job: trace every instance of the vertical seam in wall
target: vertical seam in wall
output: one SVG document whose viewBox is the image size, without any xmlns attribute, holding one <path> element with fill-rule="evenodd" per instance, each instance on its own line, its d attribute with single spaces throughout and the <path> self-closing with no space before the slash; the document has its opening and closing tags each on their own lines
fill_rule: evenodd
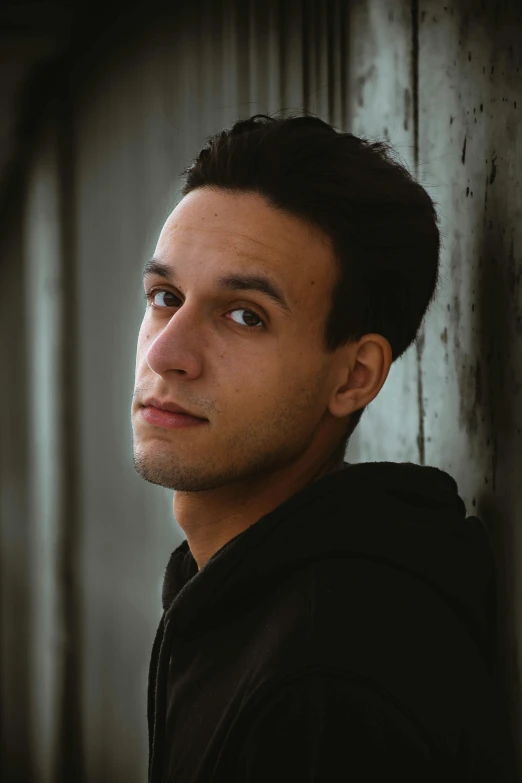
<svg viewBox="0 0 522 783">
<path fill-rule="evenodd" d="M 250 52 L 251 48 L 249 38 L 251 9 L 249 4 L 235 0 L 234 5 L 234 17 L 236 21 L 235 28 L 235 45 L 238 59 L 237 61 L 239 70 L 238 79 L 238 93 L 241 109 L 243 113 L 243 106 L 248 104 L 251 95 L 250 86 Z M 245 40 L 248 41 L 248 45 L 242 57 L 242 47 Z M 203 60 L 202 73 L 208 67 L 206 61 Z M 240 99 L 244 97 L 244 102 Z"/>
<path fill-rule="evenodd" d="M 413 109 L 414 156 L 415 176 L 418 176 L 419 142 L 419 87 L 418 83 L 419 71 L 419 4 L 418 0 L 411 0 L 411 28 L 412 34 L 411 57 L 411 72 L 413 99 L 412 101 Z"/>
<path fill-rule="evenodd" d="M 309 41 L 308 30 L 309 28 L 307 16 L 307 5 L 306 0 L 301 0 L 301 13 L 302 27 L 301 31 L 302 49 L 302 66 L 303 104 L 303 109 L 305 112 L 309 110 L 310 89 L 309 66 L 309 51 L 308 53 Z"/>
<path fill-rule="evenodd" d="M 347 28 L 349 16 L 346 11 L 345 2 L 338 2 L 339 12 L 339 32 L 340 64 L 340 96 L 341 100 L 340 111 L 340 122 L 343 132 L 346 132 L 348 125 L 348 108 L 347 91 L 348 87 L 347 68 L 348 48 L 347 43 L 348 35 Z"/>
<path fill-rule="evenodd" d="M 336 79 L 335 66 L 335 47 L 337 46 L 336 33 L 334 26 L 334 15 L 333 0 L 328 0 L 325 5 L 326 23 L 326 35 L 327 79 L 328 113 L 328 123 L 333 124 L 335 120 L 334 116 L 335 112 L 335 83 Z"/>
<path fill-rule="evenodd" d="M 75 211 L 76 207 L 75 192 L 75 126 L 71 85 L 66 77 L 59 88 L 60 108 L 58 113 L 60 158 L 59 162 L 60 196 L 63 313 L 61 359 L 61 378 L 63 406 L 62 435 L 63 494 L 61 506 L 59 568 L 59 582 L 63 639 L 63 669 L 61 673 L 59 700 L 60 715 L 58 756 L 56 760 L 56 782 L 63 783 L 73 780 L 77 783 L 84 781 L 83 752 L 82 654 L 82 613 L 80 578 L 80 491 L 78 466 L 79 426 L 77 363 L 78 351 L 78 328 L 76 318 L 78 313 L 75 248 L 76 232 Z"/>
<path fill-rule="evenodd" d="M 416 178 L 418 178 L 419 152 L 419 0 L 411 0 L 411 77 L 413 98 L 412 103 L 413 112 L 414 172 Z M 425 416 L 423 396 L 422 357 L 424 344 L 424 337 L 422 331 L 423 325 L 416 340 L 417 382 L 418 414 L 418 430 L 417 441 L 420 465 L 425 465 L 425 443 L 424 420 Z"/>
<path fill-rule="evenodd" d="M 285 7 L 283 0 L 279 0 L 277 4 L 278 20 L 278 52 L 279 88 L 280 102 L 279 109 L 287 110 L 286 101 L 287 97 L 286 62 L 286 56 L 287 38 L 286 33 L 287 29 Z"/>
</svg>

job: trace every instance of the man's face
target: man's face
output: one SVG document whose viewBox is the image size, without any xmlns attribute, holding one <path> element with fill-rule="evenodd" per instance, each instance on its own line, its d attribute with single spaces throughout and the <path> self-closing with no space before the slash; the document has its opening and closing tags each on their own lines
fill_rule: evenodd
<svg viewBox="0 0 522 783">
<path fill-rule="evenodd" d="M 257 193 L 236 194 L 202 188 L 187 195 L 172 212 L 161 231 L 154 256 L 173 271 L 172 281 L 153 273 L 144 278 L 144 291 L 159 287 L 147 306 L 138 337 L 135 387 L 132 408 L 134 467 L 147 481 L 178 491 L 198 491 L 211 489 L 276 471 L 299 457 L 306 449 L 314 449 L 334 420 L 328 409 L 331 380 L 331 358 L 324 352 L 322 338 L 336 272 L 332 252 L 323 234 L 307 224 L 273 209 Z M 178 429 L 166 429 L 144 420 L 141 410 L 142 403 L 150 396 L 173 402 L 208 420 L 205 424 Z M 265 294 L 254 290 L 232 290 L 218 286 L 219 277 L 236 274 L 268 277 L 284 297 L 289 309 L 285 310 Z"/>
</svg>

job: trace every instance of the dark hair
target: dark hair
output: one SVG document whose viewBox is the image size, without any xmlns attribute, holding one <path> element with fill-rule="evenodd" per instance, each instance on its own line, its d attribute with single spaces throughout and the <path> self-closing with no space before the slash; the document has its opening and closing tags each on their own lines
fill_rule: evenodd
<svg viewBox="0 0 522 783">
<path fill-rule="evenodd" d="M 393 156 L 392 148 L 384 141 L 370 142 L 349 133 L 341 133 L 314 115 L 279 117 L 257 114 L 209 137 L 193 163 L 180 173 L 186 178 L 181 193 L 182 198 L 195 189 L 207 186 L 236 193 L 254 192 L 263 196 L 272 207 L 303 219 L 318 227 L 330 238 L 338 271 L 324 332 L 325 351 L 330 352 L 369 333 L 379 333 L 390 342 L 393 362 L 416 340 L 424 316 L 436 292 L 439 280 L 439 233 L 434 203 L 425 190 Z M 344 452 L 347 442 L 367 406 L 351 413 L 339 453 Z"/>
</svg>

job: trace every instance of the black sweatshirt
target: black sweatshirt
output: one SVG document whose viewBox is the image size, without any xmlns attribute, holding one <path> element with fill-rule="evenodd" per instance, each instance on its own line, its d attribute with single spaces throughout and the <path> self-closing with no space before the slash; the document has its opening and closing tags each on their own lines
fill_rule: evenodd
<svg viewBox="0 0 522 783">
<path fill-rule="evenodd" d="M 172 554 L 166 569 L 162 596 L 163 610 L 150 661 L 148 702 L 149 783 L 365 783 L 395 779 L 405 783 L 515 783 L 513 742 L 506 713 L 493 681 L 495 638 L 495 560 L 485 527 L 477 517 L 468 516 L 454 479 L 444 471 L 411 463 L 378 462 L 350 464 L 311 483 L 228 542 L 199 570 L 185 540 Z"/>
</svg>

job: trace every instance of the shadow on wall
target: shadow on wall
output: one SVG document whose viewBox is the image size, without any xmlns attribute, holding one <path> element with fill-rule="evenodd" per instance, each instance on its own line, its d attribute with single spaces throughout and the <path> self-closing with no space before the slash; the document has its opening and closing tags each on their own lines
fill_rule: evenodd
<svg viewBox="0 0 522 783">
<path fill-rule="evenodd" d="M 514 211 L 506 190 L 499 181 L 491 199 L 491 189 L 496 184 L 497 164 L 494 149 L 483 151 L 490 164 L 484 187 L 484 217 L 479 229 L 478 246 L 481 250 L 477 286 L 477 304 L 478 340 L 481 350 L 476 366 L 475 383 L 475 405 L 468 408 L 468 428 L 474 427 L 470 417 L 475 418 L 481 410 L 484 417 L 482 424 L 490 449 L 492 481 L 490 487 L 487 476 L 477 499 L 480 515 L 489 532 L 497 561 L 503 567 L 497 567 L 497 656 L 496 677 L 507 700 L 506 706 L 518 726 L 522 724 L 522 689 L 519 682 L 517 652 L 516 561 L 515 530 L 517 522 L 512 512 L 520 503 L 515 495 L 521 490 L 517 477 L 516 456 L 522 446 L 521 429 L 515 425 L 520 416 L 515 408 L 521 398 L 521 383 L 517 381 L 517 367 L 511 352 L 522 334 L 522 303 L 519 296 L 522 274 L 522 261 L 514 259 L 514 224 L 504 218 Z M 519 738 L 513 737 L 518 753 L 522 755 Z"/>
</svg>

